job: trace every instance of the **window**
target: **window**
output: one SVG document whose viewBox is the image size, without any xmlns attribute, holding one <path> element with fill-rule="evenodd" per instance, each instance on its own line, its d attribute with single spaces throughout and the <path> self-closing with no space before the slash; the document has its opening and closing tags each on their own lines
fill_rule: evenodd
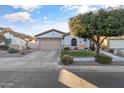
<svg viewBox="0 0 124 93">
<path fill-rule="evenodd" d="M 77 41 L 74 37 L 71 41 L 71 46 L 77 46 Z"/>
<path fill-rule="evenodd" d="M 85 37 L 84 39 L 85 43 L 87 40 Z"/>
<path fill-rule="evenodd" d="M 7 45 L 11 44 L 12 40 L 11 38 L 6 38 L 5 41 L 6 46 Z"/>
</svg>

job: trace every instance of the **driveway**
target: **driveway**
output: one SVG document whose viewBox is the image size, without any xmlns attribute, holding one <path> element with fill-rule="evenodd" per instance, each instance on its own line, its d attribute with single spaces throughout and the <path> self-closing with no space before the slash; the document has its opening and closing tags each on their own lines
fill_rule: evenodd
<svg viewBox="0 0 124 93">
<path fill-rule="evenodd" d="M 28 55 L 23 57 L 22 60 L 27 61 L 25 62 L 29 62 L 25 65 L 28 66 L 53 66 L 58 65 L 59 57 L 59 55 L 60 51 L 58 50 L 40 50 L 34 53 L 32 53 Z"/>
<path fill-rule="evenodd" d="M 58 50 L 39 50 L 35 52 L 33 52 L 31 53 L 26 55 L 26 56 L 18 58 L 0 58 L 0 68 L 7 67 L 39 67 L 52 66 L 56 66 L 58 64 L 59 56 L 60 51 Z"/>
</svg>

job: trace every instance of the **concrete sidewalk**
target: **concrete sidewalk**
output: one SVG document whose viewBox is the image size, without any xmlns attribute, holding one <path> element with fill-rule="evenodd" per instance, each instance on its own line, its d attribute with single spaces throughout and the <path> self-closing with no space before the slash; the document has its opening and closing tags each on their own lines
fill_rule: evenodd
<svg viewBox="0 0 124 93">
<path fill-rule="evenodd" d="M 112 59 L 112 61 L 123 61 L 124 63 L 124 57 L 120 57 L 112 54 L 111 53 L 100 50 L 100 53 L 102 53 L 106 55 L 111 57 Z"/>
<path fill-rule="evenodd" d="M 35 71 L 33 72 L 38 71 L 47 71 L 56 70 L 54 71 L 58 70 L 67 69 L 68 70 L 86 72 L 124 72 L 124 66 L 63 66 L 60 65 L 56 66 L 25 66 L 17 67 L 13 66 L 9 67 L 0 67 L 0 71 Z"/>
<path fill-rule="evenodd" d="M 62 69 L 73 70 L 85 72 L 124 72 L 124 66 L 59 66 L 55 69 Z"/>
</svg>

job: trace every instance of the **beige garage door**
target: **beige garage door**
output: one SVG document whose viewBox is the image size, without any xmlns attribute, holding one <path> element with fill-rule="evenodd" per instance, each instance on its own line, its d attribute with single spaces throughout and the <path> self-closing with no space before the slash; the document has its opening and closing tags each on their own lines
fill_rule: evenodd
<svg viewBox="0 0 124 93">
<path fill-rule="evenodd" d="M 124 40 L 109 40 L 109 48 L 124 48 Z"/>
<path fill-rule="evenodd" d="M 62 43 L 61 39 L 42 39 L 40 42 L 40 49 L 61 49 L 62 45 Z"/>
</svg>

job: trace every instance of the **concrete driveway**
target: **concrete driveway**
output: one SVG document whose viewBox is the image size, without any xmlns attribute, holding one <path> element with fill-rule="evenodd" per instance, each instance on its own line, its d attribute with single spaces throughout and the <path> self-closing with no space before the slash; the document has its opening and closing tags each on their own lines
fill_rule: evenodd
<svg viewBox="0 0 124 93">
<path fill-rule="evenodd" d="M 49 66 L 47 67 L 51 66 L 49 67 L 54 66 L 56 66 L 58 63 L 60 52 L 59 50 L 39 50 L 35 52 L 32 52 L 32 53 L 25 55 L 27 56 L 16 58 L 0 58 L 0 68 L 7 67 L 16 67 L 14 68 L 21 67 L 42 67 Z"/>
<path fill-rule="evenodd" d="M 58 50 L 40 50 L 36 52 L 23 57 L 22 59 L 27 62 L 29 62 L 25 65 L 28 66 L 53 66 L 58 65 L 59 57 L 60 53 L 59 55 L 60 51 Z"/>
</svg>

